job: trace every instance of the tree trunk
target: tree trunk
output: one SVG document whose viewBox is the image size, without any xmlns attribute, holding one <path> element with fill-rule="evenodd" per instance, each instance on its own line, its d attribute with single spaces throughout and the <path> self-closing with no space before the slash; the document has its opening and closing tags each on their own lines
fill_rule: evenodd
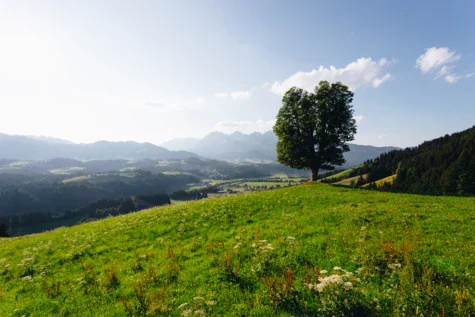
<svg viewBox="0 0 475 317">
<path fill-rule="evenodd" d="M 311 168 L 311 181 L 314 182 L 317 180 L 318 173 L 319 171 L 319 167 L 316 166 Z"/>
</svg>

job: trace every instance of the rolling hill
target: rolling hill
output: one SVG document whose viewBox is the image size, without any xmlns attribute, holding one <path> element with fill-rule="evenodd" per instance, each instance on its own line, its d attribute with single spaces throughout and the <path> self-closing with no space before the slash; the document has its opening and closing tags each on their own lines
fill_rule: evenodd
<svg viewBox="0 0 475 317">
<path fill-rule="evenodd" d="M 63 140 L 51 138 L 23 136 L 0 134 L 0 159 L 7 159 L 32 160 L 45 160 L 59 157 L 64 158 L 69 158 L 81 160 L 102 159 L 184 159 L 197 156 L 196 154 L 184 151 L 170 151 L 162 147 L 157 146 L 150 143 L 139 143 L 130 141 L 126 142 L 116 142 L 100 141 L 88 144 L 77 144 Z"/>
<path fill-rule="evenodd" d="M 475 255 L 473 230 L 474 200 L 468 197 L 440 197 L 390 193 L 334 187 L 323 183 L 200 201 L 153 209 L 31 236 L 0 239 L 0 315 L 5 316 L 133 316 L 298 316 L 469 316 L 475 314 Z"/>
<path fill-rule="evenodd" d="M 276 161 L 276 150 L 277 138 L 272 131 L 263 133 L 255 132 L 250 134 L 246 134 L 239 132 L 235 132 L 231 134 L 227 134 L 220 132 L 212 132 L 201 139 L 193 138 L 173 139 L 160 145 L 171 150 L 180 150 L 191 151 L 205 157 L 223 160 L 234 161 L 252 160 L 269 161 Z M 358 165 L 371 158 L 375 158 L 381 154 L 398 148 L 394 147 L 379 147 L 363 145 L 350 144 L 350 151 L 344 154 L 346 161 L 344 167 L 350 167 Z"/>
<path fill-rule="evenodd" d="M 349 172 L 348 177 L 353 177 L 366 174 L 366 180 L 360 185 L 377 186 L 384 185 L 386 190 L 425 194 L 452 194 L 475 195 L 475 126 L 466 130 L 425 142 L 415 147 L 402 150 L 396 150 L 385 153 L 374 159 L 366 161 L 363 165 Z"/>
</svg>

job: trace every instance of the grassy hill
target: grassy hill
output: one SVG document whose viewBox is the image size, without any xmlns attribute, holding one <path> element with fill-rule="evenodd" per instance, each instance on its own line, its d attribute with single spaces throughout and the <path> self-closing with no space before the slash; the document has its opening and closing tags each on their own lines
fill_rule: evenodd
<svg viewBox="0 0 475 317">
<path fill-rule="evenodd" d="M 364 180 L 366 178 L 366 174 L 362 174 L 364 175 L 351 177 L 335 183 L 334 184 L 340 185 L 344 185 L 349 186 L 357 183 L 359 178 L 361 177 Z"/>
<path fill-rule="evenodd" d="M 328 180 L 326 179 L 331 179 L 336 181 L 340 181 L 345 179 L 349 177 L 352 171 L 354 171 L 354 168 L 349 168 L 351 169 L 344 170 L 338 173 L 322 178 L 321 181 Z"/>
<path fill-rule="evenodd" d="M 394 180 L 397 176 L 397 174 L 395 174 L 390 176 L 389 176 L 373 182 L 363 185 L 363 187 L 367 187 L 374 184 L 374 185 L 380 187 L 378 186 L 383 186 L 383 184 L 387 183 L 392 184 Z"/>
<path fill-rule="evenodd" d="M 342 316 L 469 316 L 475 314 L 475 239 L 473 233 L 475 222 L 475 200 L 468 197 L 434 197 L 350 189 L 321 184 L 311 184 L 283 189 L 218 198 L 153 209 L 36 235 L 0 240 L 0 316 L 146 316 L 164 315 L 181 316 L 217 315 L 238 316 L 303 315 Z"/>
</svg>

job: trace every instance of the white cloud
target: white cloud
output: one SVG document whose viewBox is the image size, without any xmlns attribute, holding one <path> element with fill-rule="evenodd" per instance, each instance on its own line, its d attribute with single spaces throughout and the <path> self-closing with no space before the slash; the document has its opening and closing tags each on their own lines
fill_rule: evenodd
<svg viewBox="0 0 475 317">
<path fill-rule="evenodd" d="M 155 101 L 151 101 L 145 102 L 145 106 L 151 108 L 158 109 L 159 111 L 164 113 L 169 112 L 177 112 L 191 110 L 201 109 L 205 103 L 205 99 L 201 97 L 196 98 L 191 100 L 175 99 L 160 99 Z"/>
<path fill-rule="evenodd" d="M 229 96 L 229 93 L 225 92 L 220 92 L 222 93 L 216 93 L 213 95 L 217 98 L 225 98 Z"/>
<path fill-rule="evenodd" d="M 354 116 L 354 118 L 356 122 L 357 123 L 358 123 L 364 120 L 366 118 L 362 115 L 356 115 L 358 116 Z"/>
<path fill-rule="evenodd" d="M 442 76 L 445 76 L 450 74 L 454 67 L 455 66 L 450 65 L 446 65 L 442 67 L 441 68 L 438 72 L 435 78 L 436 79 L 437 79 Z"/>
<path fill-rule="evenodd" d="M 231 129 L 235 129 L 241 127 L 247 126 L 252 124 L 252 121 L 237 121 L 225 120 L 217 123 L 215 127 L 217 130 L 222 129 L 226 129 L 230 128 Z"/>
<path fill-rule="evenodd" d="M 452 84 L 456 83 L 460 78 L 461 80 L 461 76 L 456 76 L 455 74 L 451 74 L 446 76 L 445 75 L 444 80 L 447 82 L 451 84 Z"/>
<path fill-rule="evenodd" d="M 385 134 L 381 134 L 383 135 L 380 135 L 376 138 L 380 139 L 383 139 L 389 137 L 389 135 Z"/>
<path fill-rule="evenodd" d="M 261 119 L 257 121 L 256 122 L 257 130 L 255 131 L 264 132 L 265 132 L 273 129 L 274 124 L 275 126 L 276 121 L 275 119 L 271 120 L 267 120 L 267 121 Z"/>
<path fill-rule="evenodd" d="M 194 101 L 194 102 L 199 104 L 203 104 L 207 101 L 205 99 L 201 97 L 197 97 Z"/>
<path fill-rule="evenodd" d="M 237 100 L 243 100 L 249 98 L 251 96 L 251 92 L 249 91 L 239 91 L 235 92 L 232 92 L 230 95 L 232 99 Z"/>
<path fill-rule="evenodd" d="M 213 95 L 217 98 L 228 98 L 228 97 L 234 100 L 243 100 L 247 99 L 251 97 L 251 91 L 249 90 L 247 91 L 238 91 L 229 93 L 225 92 L 216 93 Z"/>
<path fill-rule="evenodd" d="M 377 78 L 373 80 L 373 87 L 375 88 L 379 87 L 382 83 L 389 79 L 390 79 L 391 76 L 388 72 L 386 75 L 381 78 Z"/>
<path fill-rule="evenodd" d="M 427 73 L 431 71 L 434 71 L 445 65 L 454 63 L 460 59 L 460 55 L 457 55 L 456 51 L 452 51 L 447 47 L 433 47 L 425 50 L 426 52 L 418 57 L 416 61 L 416 67 L 420 69 L 423 73 Z"/>
<path fill-rule="evenodd" d="M 362 57 L 342 68 L 337 68 L 333 65 L 328 68 L 322 66 L 309 72 L 298 72 L 281 82 L 275 82 L 270 86 L 270 90 L 276 94 L 283 95 L 289 89 L 294 86 L 299 87 L 308 91 L 313 91 L 320 81 L 326 80 L 332 83 L 337 82 L 341 82 L 346 85 L 353 91 L 361 87 L 372 86 L 376 88 L 391 77 L 390 73 L 384 74 L 387 67 L 398 61 L 394 59 L 390 61 L 384 58 L 374 62 L 371 57 L 365 58 Z M 269 86 L 269 84 L 265 84 L 263 87 Z"/>
<path fill-rule="evenodd" d="M 457 82 L 461 79 L 466 79 L 472 77 L 475 73 L 470 73 L 462 76 L 458 75 L 454 72 L 455 64 L 457 61 L 461 59 L 461 55 L 454 50 L 451 51 L 448 47 L 431 47 L 433 48 L 426 49 L 425 53 L 419 56 L 419 57 L 416 61 L 416 68 L 420 69 L 424 73 L 436 73 L 434 79 L 437 79 L 441 77 L 448 83 L 453 84 Z"/>
<path fill-rule="evenodd" d="M 262 119 L 255 121 L 236 121 L 226 120 L 219 122 L 214 126 L 215 130 L 228 133 L 238 131 L 246 133 L 256 132 L 266 132 L 272 129 L 275 123 L 275 119 L 273 120 L 263 120 Z"/>
</svg>

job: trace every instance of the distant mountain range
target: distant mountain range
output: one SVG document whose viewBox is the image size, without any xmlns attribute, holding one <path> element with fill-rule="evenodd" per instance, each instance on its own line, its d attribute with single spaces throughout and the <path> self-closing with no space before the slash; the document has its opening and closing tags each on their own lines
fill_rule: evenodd
<svg viewBox="0 0 475 317">
<path fill-rule="evenodd" d="M 227 134 L 219 132 L 212 132 L 201 139 L 197 138 L 183 138 L 173 139 L 167 142 L 161 144 L 161 146 L 170 150 L 181 150 L 193 152 L 201 156 L 220 160 L 237 161 L 251 160 L 268 161 L 276 161 L 276 148 L 277 138 L 271 130 L 265 133 L 254 132 L 250 134 L 244 134 L 240 132 L 235 132 L 231 134 Z M 399 148 L 393 147 L 379 147 L 364 145 L 350 144 L 350 152 L 345 153 L 345 157 L 346 161 L 345 166 L 353 166 L 361 164 L 366 160 L 376 158 L 381 154 Z"/>
<path fill-rule="evenodd" d="M 45 160 L 59 157 L 66 158 L 71 158 L 80 160 L 103 159 L 158 159 L 162 160 L 167 159 L 185 159 L 198 156 L 196 154 L 184 151 L 171 151 L 159 146 L 149 143 L 139 143 L 130 141 L 126 142 L 116 142 L 100 141 L 88 144 L 78 144 L 65 140 L 47 137 L 40 137 L 0 134 L 0 159 L 39 160 Z"/>
<path fill-rule="evenodd" d="M 121 142 L 100 141 L 87 144 L 77 144 L 70 141 L 48 137 L 25 136 L 0 134 L 0 159 L 33 160 L 46 160 L 54 158 L 69 158 L 79 160 L 126 159 L 132 160 L 155 159 L 161 160 L 172 159 L 184 159 L 201 156 L 207 158 L 236 162 L 243 161 L 276 162 L 276 150 L 277 137 L 270 131 L 265 133 L 258 133 L 244 134 L 240 132 L 229 134 L 218 132 L 213 132 L 201 139 L 195 138 L 188 138 L 174 139 L 158 146 L 150 143 L 140 143 L 131 141 Z M 350 152 L 345 153 L 346 164 L 342 167 L 354 166 L 358 165 L 369 159 L 377 158 L 380 154 L 399 148 L 391 147 L 380 147 L 350 144 Z"/>
</svg>

